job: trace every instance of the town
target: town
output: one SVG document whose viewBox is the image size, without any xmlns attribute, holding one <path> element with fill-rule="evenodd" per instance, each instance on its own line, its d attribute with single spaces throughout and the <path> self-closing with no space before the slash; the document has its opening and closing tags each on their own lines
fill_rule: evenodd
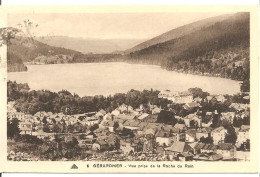
<svg viewBox="0 0 260 177">
<path fill-rule="evenodd" d="M 65 112 L 56 113 L 43 111 L 39 111 L 34 114 L 19 112 L 15 109 L 15 101 L 8 101 L 8 111 L 7 115 L 8 121 L 8 160 L 19 161 L 55 160 L 110 161 L 250 161 L 250 117 L 249 94 L 241 92 L 237 95 L 232 96 L 228 95 L 213 95 L 205 94 L 200 89 L 196 88 L 183 92 L 173 92 L 166 90 L 159 92 L 158 99 L 165 99 L 171 102 L 164 107 L 153 104 L 149 102 L 145 105 L 141 104 L 136 108 L 124 103 L 118 106 L 113 110 L 109 112 L 101 108 L 97 111 L 78 114 L 68 114 L 68 107 Z"/>
</svg>

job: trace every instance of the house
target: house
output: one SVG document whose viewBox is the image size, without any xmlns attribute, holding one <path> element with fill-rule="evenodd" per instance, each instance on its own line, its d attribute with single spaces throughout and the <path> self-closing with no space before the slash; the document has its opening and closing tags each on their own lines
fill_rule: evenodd
<svg viewBox="0 0 260 177">
<path fill-rule="evenodd" d="M 209 127 L 205 127 L 200 129 L 196 132 L 196 139 L 199 140 L 201 140 L 199 139 L 203 137 L 206 138 L 210 136 L 210 133 L 212 129 Z"/>
<path fill-rule="evenodd" d="M 170 158 L 177 158 L 177 155 L 182 153 L 185 152 L 192 152 L 193 150 L 187 143 L 183 142 L 175 141 L 177 142 L 175 142 L 169 147 L 165 148 L 166 152 L 166 155 L 170 156 Z"/>
<path fill-rule="evenodd" d="M 45 124 L 41 123 L 33 123 L 32 128 L 33 128 L 33 132 L 36 131 L 42 130 L 43 129 L 43 125 Z"/>
<path fill-rule="evenodd" d="M 194 126 L 201 127 L 201 118 L 195 113 L 193 114 L 191 114 L 187 115 L 184 119 L 183 117 L 184 122 L 187 127 L 192 127 Z"/>
<path fill-rule="evenodd" d="M 32 131 L 33 127 L 32 129 L 32 123 L 27 121 L 23 122 L 20 122 L 19 124 L 20 134 L 27 134 L 32 135 Z"/>
<path fill-rule="evenodd" d="M 73 116 L 70 116 L 68 119 L 68 120 L 70 124 L 71 125 L 75 124 L 77 122 L 77 118 Z"/>
<path fill-rule="evenodd" d="M 102 126 L 107 127 L 108 127 L 108 128 L 110 132 L 114 132 L 114 121 L 110 120 L 108 121 L 104 121 L 102 124 Z"/>
<path fill-rule="evenodd" d="M 183 107 L 185 108 L 183 109 L 189 110 L 195 108 L 200 107 L 200 104 L 195 102 L 189 102 L 191 103 L 186 103 Z"/>
<path fill-rule="evenodd" d="M 171 129 L 171 133 L 170 131 L 173 141 L 183 141 L 184 143 L 185 139 L 186 135 L 185 136 L 185 131 L 177 128 L 175 128 Z"/>
<path fill-rule="evenodd" d="M 133 107 L 129 106 L 125 104 L 123 104 L 117 108 L 120 112 L 120 113 L 129 112 L 133 111 Z"/>
<path fill-rule="evenodd" d="M 150 128 L 152 129 L 156 132 L 155 133 L 162 129 L 163 126 L 164 128 L 164 125 L 160 123 L 147 123 L 147 127 L 145 128 L 150 129 Z M 170 126 L 172 127 L 171 124 Z"/>
<path fill-rule="evenodd" d="M 146 135 L 150 134 L 151 135 L 155 135 L 156 131 L 154 130 L 155 129 L 149 128 L 144 130 L 144 134 Z"/>
<path fill-rule="evenodd" d="M 84 114 L 78 114 L 73 116 L 79 121 L 83 121 L 88 118 L 87 117 L 85 114 Z"/>
<path fill-rule="evenodd" d="M 193 101 L 193 96 L 191 92 L 187 91 L 185 92 L 179 92 L 177 96 L 175 96 L 173 102 L 177 104 L 181 104 L 190 103 Z"/>
<path fill-rule="evenodd" d="M 106 111 L 102 109 L 97 113 L 99 113 L 103 116 L 106 115 Z"/>
<path fill-rule="evenodd" d="M 117 109 L 114 110 L 110 113 L 115 116 L 118 116 L 120 113 L 121 112 Z"/>
<path fill-rule="evenodd" d="M 216 98 L 218 102 L 223 102 L 221 103 L 225 102 L 226 98 L 222 95 L 218 95 Z"/>
<path fill-rule="evenodd" d="M 129 154 L 130 152 L 134 152 L 134 147 L 131 146 L 131 144 L 130 140 L 127 140 L 123 141 L 125 140 L 120 140 L 120 148 L 124 154 Z"/>
<path fill-rule="evenodd" d="M 151 110 L 152 114 L 159 114 L 161 112 L 161 108 L 156 107 Z"/>
<path fill-rule="evenodd" d="M 105 151 L 109 149 L 109 145 L 108 144 L 105 140 L 101 139 L 99 139 L 93 144 L 92 149 L 93 150 L 95 150 L 98 151 L 96 150 Z"/>
<path fill-rule="evenodd" d="M 93 126 L 91 125 L 98 124 L 99 123 L 99 119 L 95 117 L 92 117 L 87 120 L 86 119 L 81 123 L 84 125 Z"/>
<path fill-rule="evenodd" d="M 131 147 L 135 149 L 134 150 L 133 152 L 143 152 L 143 147 L 144 149 L 143 142 L 143 141 L 139 139 L 134 139 L 132 142 Z"/>
<path fill-rule="evenodd" d="M 235 116 L 235 112 L 223 112 L 225 113 L 221 113 L 221 120 L 226 120 L 230 122 L 230 123 L 234 123 L 233 122 Z"/>
<path fill-rule="evenodd" d="M 161 130 L 165 131 L 163 132 L 168 132 L 168 133 L 172 132 L 177 128 L 175 128 L 171 125 L 163 125 L 162 127 L 161 125 Z"/>
<path fill-rule="evenodd" d="M 179 129 L 183 131 L 187 129 L 185 125 L 186 124 L 180 124 L 178 123 L 174 125 L 174 128 Z"/>
<path fill-rule="evenodd" d="M 212 112 L 206 112 L 206 116 L 209 116 L 209 118 L 212 118 L 213 114 Z"/>
<path fill-rule="evenodd" d="M 155 123 L 157 121 L 158 115 L 159 114 L 150 114 L 144 119 L 140 121 L 142 122 L 151 123 Z"/>
<path fill-rule="evenodd" d="M 195 143 L 197 144 L 193 147 L 194 151 L 194 154 L 201 154 L 202 152 L 201 153 L 202 148 L 206 145 L 203 143 Z"/>
<path fill-rule="evenodd" d="M 65 119 L 62 118 L 65 116 L 58 115 L 53 119 L 57 122 L 55 123 L 60 122 Z"/>
<path fill-rule="evenodd" d="M 124 127 L 131 130 L 138 130 L 139 128 L 139 126 L 137 126 L 141 123 L 138 121 L 131 121 L 133 120 L 129 121 L 131 120 L 127 121 L 129 120 L 125 121 L 123 124 L 123 128 Z"/>
<path fill-rule="evenodd" d="M 7 114 L 7 118 L 11 120 L 15 118 L 16 118 L 16 113 L 14 112 L 8 112 Z"/>
<path fill-rule="evenodd" d="M 208 102 L 212 100 L 214 97 L 212 96 L 207 96 L 206 98 L 206 102 L 207 100 Z"/>
<path fill-rule="evenodd" d="M 217 148 L 216 145 L 210 144 L 204 144 L 204 146 L 200 149 L 201 153 L 216 153 Z"/>
<path fill-rule="evenodd" d="M 40 124 L 41 123 L 40 118 L 31 116 L 30 117 L 29 119 L 33 122 L 31 123 Z"/>
<path fill-rule="evenodd" d="M 139 126 L 139 130 L 142 131 L 148 126 L 148 123 L 144 122 L 140 122 Z"/>
<path fill-rule="evenodd" d="M 169 145 L 171 142 L 170 133 L 166 132 L 161 130 L 162 131 L 157 132 L 155 136 L 156 136 L 156 143 L 157 143 L 161 146 L 169 146 Z"/>
<path fill-rule="evenodd" d="M 201 103 L 202 102 L 202 98 L 201 97 L 197 97 L 192 100 L 197 103 Z"/>
<path fill-rule="evenodd" d="M 93 140 L 91 139 L 85 139 L 81 140 L 78 140 L 80 148 L 81 147 L 82 148 L 86 148 L 90 149 L 93 148 Z"/>
<path fill-rule="evenodd" d="M 208 124 L 212 124 L 211 123 L 213 119 L 213 112 L 206 112 L 205 116 L 202 118 L 202 127 L 209 127 Z"/>
<path fill-rule="evenodd" d="M 223 160 L 229 160 L 236 159 L 236 146 L 230 143 L 219 143 L 217 146 L 217 153 L 222 155 L 223 156 Z"/>
<path fill-rule="evenodd" d="M 250 126 L 248 125 L 242 125 L 239 130 L 237 134 L 237 137 L 236 146 L 239 147 L 248 140 L 250 140 Z"/>
<path fill-rule="evenodd" d="M 109 130 L 105 127 L 100 127 L 98 128 L 93 131 L 98 137 L 103 134 L 103 135 L 109 132 Z"/>
<path fill-rule="evenodd" d="M 87 133 L 83 133 L 84 138 L 82 139 L 88 139 L 92 140 L 97 137 L 95 133 L 89 130 L 87 131 L 85 132 Z"/>
<path fill-rule="evenodd" d="M 144 113 L 137 118 L 137 119 L 141 121 L 142 121 L 148 117 L 149 115 L 150 114 Z"/>
<path fill-rule="evenodd" d="M 220 154 L 215 153 L 211 153 L 207 154 L 208 153 L 202 153 L 204 154 L 199 154 L 193 157 L 193 160 L 198 161 L 219 161 L 223 159 L 223 156 Z"/>
<path fill-rule="evenodd" d="M 212 120 L 207 123 L 203 123 L 202 121 L 201 127 L 203 127 L 207 128 L 211 126 L 212 124 Z"/>
<path fill-rule="evenodd" d="M 51 112 L 47 112 L 47 115 L 50 116 L 54 113 Z"/>
<path fill-rule="evenodd" d="M 92 149 L 92 150 L 97 151 L 101 149 L 101 147 L 99 143 L 95 142 L 94 144 L 93 142 Z"/>
<path fill-rule="evenodd" d="M 141 104 L 138 109 L 137 107 L 134 111 L 136 111 L 140 116 L 144 111 L 144 106 Z"/>
<path fill-rule="evenodd" d="M 193 154 L 189 152 L 184 152 L 177 155 L 177 160 L 184 162 L 187 161 L 192 161 L 193 159 Z"/>
<path fill-rule="evenodd" d="M 211 136 L 213 140 L 213 144 L 216 145 L 222 142 L 224 142 L 225 137 L 227 133 L 227 131 L 224 127 L 220 126 L 222 127 L 215 128 L 215 129 L 211 131 Z"/>
<path fill-rule="evenodd" d="M 101 119 L 94 117 L 90 117 L 92 118 L 88 119 L 88 124 L 87 125 L 91 126 L 95 124 L 99 124 L 99 120 Z"/>
<path fill-rule="evenodd" d="M 103 119 L 104 121 L 113 120 L 113 115 L 111 113 L 107 113 L 107 114 L 103 116 Z"/>
<path fill-rule="evenodd" d="M 21 121 L 25 120 L 26 115 L 24 113 L 20 112 L 16 112 L 13 118 L 15 117 L 16 118 Z"/>
<path fill-rule="evenodd" d="M 196 141 L 196 130 L 192 129 L 190 129 L 186 131 L 185 138 L 185 142 L 191 143 Z"/>
<path fill-rule="evenodd" d="M 42 112 L 38 112 L 33 115 L 36 117 L 44 117 L 44 116 L 48 117 L 50 115 L 48 114 L 44 111 Z"/>
<path fill-rule="evenodd" d="M 174 101 L 173 100 L 173 96 L 174 98 L 175 93 L 174 93 L 169 90 L 164 90 L 160 91 L 160 93 L 158 94 L 158 98 L 164 98 L 170 100 Z"/>
<path fill-rule="evenodd" d="M 177 104 L 191 103 L 193 101 L 193 97 L 192 93 L 188 91 L 184 92 L 175 93 L 170 91 L 171 90 L 163 90 L 165 91 L 161 91 L 158 95 L 159 98 L 164 98 L 172 101 Z"/>
<path fill-rule="evenodd" d="M 116 116 L 116 119 L 127 120 L 133 120 L 135 117 L 135 115 L 119 114 L 120 115 Z"/>
<path fill-rule="evenodd" d="M 230 106 L 230 108 L 233 108 L 238 111 L 247 110 L 245 109 L 249 108 L 249 104 L 242 104 L 236 103 L 232 103 Z"/>
</svg>

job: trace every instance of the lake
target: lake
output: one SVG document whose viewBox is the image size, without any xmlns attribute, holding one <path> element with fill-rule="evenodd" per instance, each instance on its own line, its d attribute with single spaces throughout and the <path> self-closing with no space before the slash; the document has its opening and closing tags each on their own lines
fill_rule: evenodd
<svg viewBox="0 0 260 177">
<path fill-rule="evenodd" d="M 158 66 L 121 63 L 79 63 L 75 64 L 65 64 L 43 65 L 28 65 L 28 72 L 18 72 L 8 73 L 8 79 L 20 83 L 28 83 L 30 88 L 36 90 L 41 89 L 45 89 L 57 92 L 63 89 L 82 96 L 105 95 L 120 93 L 125 93 L 132 89 L 140 90 L 153 88 L 158 90 L 185 91 L 189 88 L 198 87 L 212 94 L 234 94 L 240 92 L 240 86 L 238 81 L 221 78 L 180 73 L 173 71 L 168 71 L 163 69 Z"/>
</svg>

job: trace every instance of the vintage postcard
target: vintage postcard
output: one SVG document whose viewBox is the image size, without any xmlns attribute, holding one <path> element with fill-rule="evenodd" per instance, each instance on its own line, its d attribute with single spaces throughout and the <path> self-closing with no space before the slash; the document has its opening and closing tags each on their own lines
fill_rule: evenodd
<svg viewBox="0 0 260 177">
<path fill-rule="evenodd" d="M 1 119 L 0 138 L 0 171 L 5 172 L 43 172 L 66 173 L 255 173 L 259 171 L 258 148 L 259 117 L 258 112 L 258 7 L 253 5 L 231 6 L 123 6 L 1 6 L 0 36 L 1 48 L 1 92 L 0 113 Z"/>
</svg>

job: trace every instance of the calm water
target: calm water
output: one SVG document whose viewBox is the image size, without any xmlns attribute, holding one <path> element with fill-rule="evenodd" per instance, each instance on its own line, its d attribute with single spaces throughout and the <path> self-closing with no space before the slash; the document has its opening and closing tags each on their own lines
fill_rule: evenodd
<svg viewBox="0 0 260 177">
<path fill-rule="evenodd" d="M 58 91 L 65 89 L 72 93 L 76 93 L 81 96 L 102 95 L 107 95 L 117 93 L 125 93 L 131 89 L 143 90 L 144 89 L 152 89 L 162 90 L 169 89 L 172 91 L 183 91 L 193 87 L 199 87 L 212 94 L 231 94 L 238 93 L 240 88 L 239 86 L 239 82 L 227 79 L 212 77 L 178 73 L 173 71 L 167 71 L 157 66 L 120 63 L 87 63 L 81 64 L 66 64 L 44 65 L 28 65 L 28 72 L 22 72 L 8 73 L 8 79 L 13 81 L 15 80 L 19 83 L 28 83 L 31 89 L 47 89 L 53 91 Z"/>
</svg>

